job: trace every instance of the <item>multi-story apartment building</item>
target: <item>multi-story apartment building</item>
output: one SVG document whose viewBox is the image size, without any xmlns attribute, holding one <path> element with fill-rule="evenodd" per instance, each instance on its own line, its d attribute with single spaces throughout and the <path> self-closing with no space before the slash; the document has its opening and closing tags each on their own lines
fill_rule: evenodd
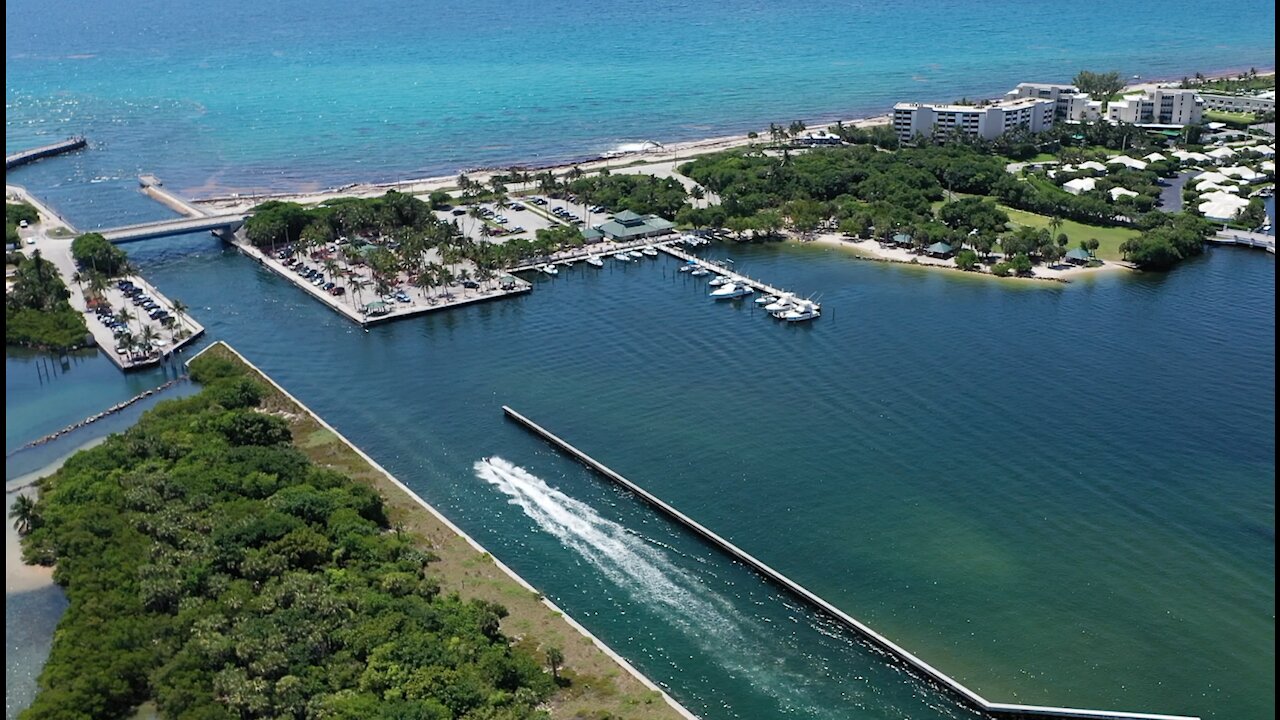
<svg viewBox="0 0 1280 720">
<path fill-rule="evenodd" d="M 993 139 L 1013 130 L 1022 129 L 1033 133 L 1048 130 L 1053 126 L 1056 107 L 1055 100 L 1040 98 L 1020 98 L 982 105 L 955 105 L 916 103 L 899 103 L 894 106 L 893 127 L 900 140 L 907 141 L 918 134 L 926 136 L 946 136 L 957 134 Z"/>
</svg>

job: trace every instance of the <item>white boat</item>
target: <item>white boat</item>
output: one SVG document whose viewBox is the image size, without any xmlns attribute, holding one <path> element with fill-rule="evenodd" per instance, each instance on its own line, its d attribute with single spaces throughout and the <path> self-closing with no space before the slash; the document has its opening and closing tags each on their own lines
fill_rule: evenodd
<svg viewBox="0 0 1280 720">
<path fill-rule="evenodd" d="M 754 302 L 758 305 L 767 305 L 771 303 L 775 302 L 779 299 L 775 296 L 766 294 L 756 298 Z"/>
<path fill-rule="evenodd" d="M 730 282 L 719 287 L 710 293 L 709 297 L 716 300 L 739 298 L 753 293 L 753 289 L 747 285 L 741 285 Z"/>
<path fill-rule="evenodd" d="M 587 257 L 585 261 L 589 264 L 596 267 L 602 267 L 604 263 L 599 256 L 593 255 Z"/>
<path fill-rule="evenodd" d="M 642 253 L 636 250 L 632 250 L 628 253 L 631 258 L 640 259 L 644 257 Z"/>
<path fill-rule="evenodd" d="M 719 275 L 708 282 L 709 286 L 721 286 L 727 284 L 731 282 L 729 278 Z"/>
<path fill-rule="evenodd" d="M 651 247 L 646 247 L 641 250 L 642 254 L 650 257 L 654 257 L 658 256 L 658 252 L 655 248 Z"/>
<path fill-rule="evenodd" d="M 554 263 L 549 263 L 540 267 L 539 270 L 544 273 L 548 275 L 558 275 L 559 271 L 557 267 Z"/>
<path fill-rule="evenodd" d="M 623 262 L 633 262 L 632 258 L 624 252 L 620 252 L 615 254 L 611 256 L 615 260 Z"/>
<path fill-rule="evenodd" d="M 794 296 L 784 294 L 775 299 L 774 301 L 765 305 L 764 309 L 770 313 L 774 313 L 790 309 L 795 301 Z"/>
<path fill-rule="evenodd" d="M 690 272 L 690 275 L 699 277 L 709 275 L 710 271 L 703 267 L 699 266 L 694 269 Z"/>
<path fill-rule="evenodd" d="M 802 322 L 811 320 L 820 317 L 820 310 L 818 304 L 808 301 L 802 301 L 792 308 L 776 312 L 773 316 L 786 322 Z"/>
<path fill-rule="evenodd" d="M 699 266 L 693 263 L 687 263 L 678 268 L 678 272 L 684 273 L 688 273 L 692 271 Z"/>
</svg>

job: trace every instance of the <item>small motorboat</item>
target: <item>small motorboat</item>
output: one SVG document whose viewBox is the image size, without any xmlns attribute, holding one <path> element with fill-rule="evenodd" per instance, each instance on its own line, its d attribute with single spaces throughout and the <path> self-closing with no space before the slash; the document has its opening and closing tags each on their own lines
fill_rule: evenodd
<svg viewBox="0 0 1280 720">
<path fill-rule="evenodd" d="M 767 305 L 771 303 L 776 302 L 778 298 L 775 296 L 766 294 L 756 298 L 754 301 L 756 305 Z"/>
<path fill-rule="evenodd" d="M 552 275 L 553 276 L 558 275 L 559 270 L 555 263 L 547 263 L 539 268 L 540 271 L 548 275 Z"/>
<path fill-rule="evenodd" d="M 686 263 L 677 270 L 682 273 L 686 273 L 690 272 L 699 267 L 699 265 L 692 261 L 686 261 Z"/>
<path fill-rule="evenodd" d="M 640 259 L 644 257 L 644 256 L 640 251 L 632 250 L 627 253 L 631 258 Z"/>
<path fill-rule="evenodd" d="M 795 300 L 794 296 L 787 295 L 783 295 L 776 298 L 773 302 L 765 304 L 764 309 L 772 314 L 790 309 Z"/>
<path fill-rule="evenodd" d="M 714 287 L 716 286 L 720 286 L 731 283 L 730 279 L 724 276 L 719 276 L 719 275 L 708 282 L 709 285 Z"/>
<path fill-rule="evenodd" d="M 694 269 L 690 272 L 690 275 L 699 277 L 709 275 L 710 271 L 703 267 L 699 266 Z"/>
<path fill-rule="evenodd" d="M 612 256 L 613 259 L 621 262 L 633 262 L 633 260 L 626 252 L 620 252 L 613 255 Z"/>
<path fill-rule="evenodd" d="M 592 255 L 587 257 L 585 261 L 586 263 L 595 267 L 602 267 L 604 263 L 600 256 Z"/>
<path fill-rule="evenodd" d="M 712 299 L 717 300 L 739 298 L 753 293 L 753 289 L 747 285 L 741 285 L 730 282 L 720 286 L 709 294 Z"/>
<path fill-rule="evenodd" d="M 657 249 L 656 249 L 651 246 L 642 249 L 641 252 L 644 255 L 650 257 L 657 257 L 659 253 Z"/>
</svg>

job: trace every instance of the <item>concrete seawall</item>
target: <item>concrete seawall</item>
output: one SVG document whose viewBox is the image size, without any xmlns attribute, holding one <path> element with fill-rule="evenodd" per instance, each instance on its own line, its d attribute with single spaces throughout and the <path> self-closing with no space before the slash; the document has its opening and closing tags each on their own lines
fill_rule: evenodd
<svg viewBox="0 0 1280 720">
<path fill-rule="evenodd" d="M 12 169 L 40 159 L 78 150 L 87 146 L 87 139 L 81 136 L 75 136 L 62 141 L 43 146 L 22 151 L 6 156 L 6 170 Z"/>
<path fill-rule="evenodd" d="M 887 653 L 897 661 L 953 695 L 969 706 L 994 717 L 1005 718 L 1074 718 L 1078 720 L 1200 720 L 1194 717 L 1159 714 L 996 703 L 989 701 L 967 687 L 810 591 L 691 518 L 508 406 L 502 406 L 505 415 L 614 483 L 626 489 L 735 559 L 832 618 Z"/>
</svg>

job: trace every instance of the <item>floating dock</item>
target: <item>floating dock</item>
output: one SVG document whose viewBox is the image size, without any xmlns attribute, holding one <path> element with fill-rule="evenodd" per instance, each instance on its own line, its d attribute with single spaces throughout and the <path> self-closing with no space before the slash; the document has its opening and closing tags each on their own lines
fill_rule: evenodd
<svg viewBox="0 0 1280 720">
<path fill-rule="evenodd" d="M 629 491 L 722 551 L 835 620 L 890 655 L 894 659 L 955 696 L 968 706 L 997 718 L 1071 718 L 1077 720 L 1200 720 L 1196 717 L 1145 713 L 1012 704 L 991 702 L 882 635 L 673 507 L 508 406 L 501 407 L 506 416 L 611 481 Z"/>
<path fill-rule="evenodd" d="M 43 146 L 22 151 L 6 156 L 6 171 L 35 161 L 44 158 L 78 150 L 87 147 L 87 139 L 82 136 L 75 136 L 65 140 Z"/>
</svg>

